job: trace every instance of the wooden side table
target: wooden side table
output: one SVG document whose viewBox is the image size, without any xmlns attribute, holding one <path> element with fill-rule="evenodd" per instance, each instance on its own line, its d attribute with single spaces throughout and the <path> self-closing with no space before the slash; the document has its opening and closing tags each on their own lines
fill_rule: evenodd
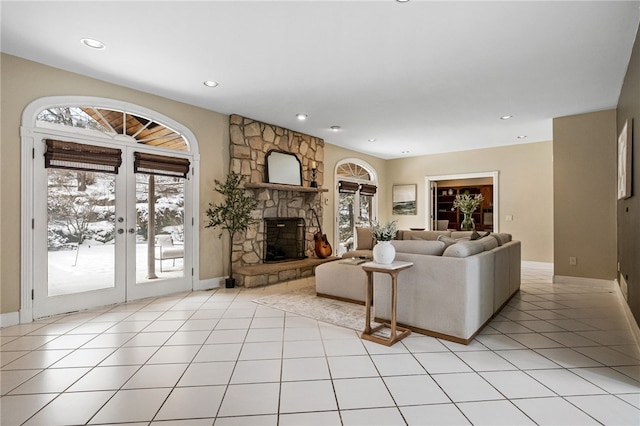
<svg viewBox="0 0 640 426">
<path fill-rule="evenodd" d="M 360 338 L 385 345 L 390 346 L 412 333 L 409 329 L 396 326 L 397 310 L 397 278 L 400 271 L 413 267 L 413 262 L 396 261 L 391 264 L 385 265 L 372 262 L 368 262 L 361 265 L 367 276 L 367 284 L 365 305 L 366 311 L 366 317 L 365 328 Z M 390 274 L 391 278 L 391 314 L 390 323 L 383 323 L 373 328 L 371 326 L 371 310 L 374 293 L 373 276 L 374 272 Z M 387 338 L 374 334 L 384 328 L 390 328 L 390 336 Z"/>
</svg>

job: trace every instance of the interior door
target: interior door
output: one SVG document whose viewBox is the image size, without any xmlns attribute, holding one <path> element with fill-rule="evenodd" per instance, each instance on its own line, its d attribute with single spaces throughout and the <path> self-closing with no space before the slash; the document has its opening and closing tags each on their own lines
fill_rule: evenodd
<svg viewBox="0 0 640 426">
<path fill-rule="evenodd" d="M 192 285 L 189 241 L 191 237 L 191 226 L 185 231 L 185 217 L 191 217 L 190 202 L 185 196 L 189 184 L 186 179 L 167 177 L 157 178 L 151 174 L 134 172 L 134 153 L 141 150 L 137 147 L 121 147 L 122 163 L 116 173 L 110 172 L 78 170 L 45 166 L 43 159 L 48 146 L 44 143 L 37 143 L 34 151 L 35 215 L 33 227 L 35 236 L 33 310 L 34 319 L 42 317 L 190 289 Z M 82 141 L 81 145 L 108 148 L 113 145 Z M 150 179 L 155 185 L 150 188 Z"/>
</svg>

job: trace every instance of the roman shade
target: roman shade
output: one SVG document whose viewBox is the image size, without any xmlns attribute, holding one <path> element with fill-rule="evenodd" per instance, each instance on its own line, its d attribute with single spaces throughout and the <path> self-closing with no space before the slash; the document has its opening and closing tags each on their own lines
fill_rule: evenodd
<svg viewBox="0 0 640 426">
<path fill-rule="evenodd" d="M 358 183 L 346 181 L 339 181 L 338 187 L 338 191 L 341 193 L 346 193 L 355 194 L 358 190 L 360 185 Z"/>
<path fill-rule="evenodd" d="M 55 168 L 110 173 L 117 174 L 122 161 L 120 149 L 56 140 L 46 139 L 45 168 Z"/>
<path fill-rule="evenodd" d="M 139 152 L 134 152 L 134 173 L 143 173 L 157 175 L 186 178 L 189 171 L 190 164 L 189 159 L 164 156 Z"/>
<path fill-rule="evenodd" d="M 378 188 L 374 185 L 366 184 L 360 184 L 360 195 L 371 196 L 375 195 Z"/>
</svg>

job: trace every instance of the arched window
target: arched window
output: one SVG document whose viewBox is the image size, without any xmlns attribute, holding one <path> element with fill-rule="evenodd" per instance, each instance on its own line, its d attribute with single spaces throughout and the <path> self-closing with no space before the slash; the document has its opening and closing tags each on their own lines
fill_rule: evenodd
<svg viewBox="0 0 640 426">
<path fill-rule="evenodd" d="M 356 159 L 348 159 L 337 164 L 335 181 L 337 182 L 336 203 L 337 209 L 336 213 L 337 223 L 335 240 L 338 241 L 337 255 L 359 248 L 357 237 L 356 227 L 369 226 L 377 215 L 377 205 L 376 201 L 377 183 L 374 169 L 363 161 Z"/>
</svg>

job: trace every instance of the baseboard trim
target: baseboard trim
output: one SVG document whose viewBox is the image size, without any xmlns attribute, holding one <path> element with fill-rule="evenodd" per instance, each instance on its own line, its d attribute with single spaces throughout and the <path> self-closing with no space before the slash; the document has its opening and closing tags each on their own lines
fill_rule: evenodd
<svg viewBox="0 0 640 426">
<path fill-rule="evenodd" d="M 590 278 L 577 277 L 565 276 L 553 275 L 553 284 L 568 284 L 602 288 L 609 289 L 613 289 L 618 286 L 616 280 L 610 280 Z"/>
<path fill-rule="evenodd" d="M 554 264 L 551 262 L 528 261 L 523 260 L 521 262 L 521 266 L 529 268 L 553 271 Z"/>
<path fill-rule="evenodd" d="M 195 291 L 209 290 L 211 289 L 224 287 L 224 281 L 227 277 L 217 277 L 209 279 L 196 281 L 194 284 L 193 289 Z"/>
<path fill-rule="evenodd" d="M 18 325 L 20 322 L 20 317 L 19 312 L 12 312 L 8 313 L 0 314 L 0 328 L 9 327 L 9 326 Z"/>
<path fill-rule="evenodd" d="M 621 305 L 627 321 L 631 330 L 637 346 L 640 348 L 640 328 L 634 317 L 626 300 L 625 299 L 620 286 L 616 285 L 616 289 L 614 290 L 618 297 L 619 301 Z"/>
</svg>

